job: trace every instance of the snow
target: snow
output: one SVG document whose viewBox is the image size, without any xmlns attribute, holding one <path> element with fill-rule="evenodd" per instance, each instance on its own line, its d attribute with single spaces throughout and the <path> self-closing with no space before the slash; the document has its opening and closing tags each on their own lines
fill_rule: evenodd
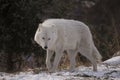
<svg viewBox="0 0 120 80">
<path fill-rule="evenodd" d="M 109 65 L 109 69 L 108 66 L 107 68 L 105 64 L 112 63 L 113 62 L 114 64 L 120 62 L 120 61 L 118 61 L 120 58 L 120 57 L 114 57 L 110 59 L 103 62 L 104 64 L 100 64 L 96 65 L 98 66 L 98 72 L 93 72 L 92 70 L 92 66 L 88 67 L 82 66 L 77 67 L 75 71 L 74 72 L 70 72 L 66 70 L 62 70 L 54 73 L 49 73 L 46 71 L 41 71 L 37 74 L 36 75 L 33 71 L 21 72 L 12 74 L 1 72 L 0 73 L 0 80 L 94 80 L 92 79 L 97 80 L 120 80 L 120 65 L 118 64 L 114 66 Z"/>
<path fill-rule="evenodd" d="M 114 57 L 103 62 L 103 64 L 112 65 L 113 66 L 120 65 L 120 56 L 115 56 L 117 57 Z"/>
</svg>

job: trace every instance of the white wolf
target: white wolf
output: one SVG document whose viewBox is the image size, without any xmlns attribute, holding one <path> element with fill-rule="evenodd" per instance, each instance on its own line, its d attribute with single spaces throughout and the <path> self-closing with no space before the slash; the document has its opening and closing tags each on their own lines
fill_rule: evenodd
<svg viewBox="0 0 120 80">
<path fill-rule="evenodd" d="M 62 56 L 64 51 L 67 51 L 70 61 L 70 71 L 73 71 L 75 67 L 75 59 L 76 55 L 78 52 L 80 53 L 88 59 L 90 60 L 93 65 L 93 70 L 96 71 L 97 71 L 97 61 L 100 61 L 101 59 L 102 58 L 94 44 L 91 33 L 88 27 L 88 26 L 83 23 L 79 21 L 74 20 L 60 19 L 49 19 L 47 20 L 46 20 L 42 23 L 40 23 L 35 35 L 34 39 L 43 49 L 47 50 L 47 53 L 46 64 L 49 71 L 52 72 L 56 71 L 60 60 Z M 55 51 L 55 58 L 53 64 L 53 66 L 50 59 L 54 53 Z"/>
</svg>

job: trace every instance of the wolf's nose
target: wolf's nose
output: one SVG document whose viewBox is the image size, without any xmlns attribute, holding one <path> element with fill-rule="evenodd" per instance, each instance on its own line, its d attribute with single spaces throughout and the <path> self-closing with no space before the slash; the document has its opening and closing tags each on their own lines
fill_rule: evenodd
<svg viewBox="0 0 120 80">
<path fill-rule="evenodd" d="M 45 46 L 44 49 L 47 49 L 49 47 Z"/>
</svg>

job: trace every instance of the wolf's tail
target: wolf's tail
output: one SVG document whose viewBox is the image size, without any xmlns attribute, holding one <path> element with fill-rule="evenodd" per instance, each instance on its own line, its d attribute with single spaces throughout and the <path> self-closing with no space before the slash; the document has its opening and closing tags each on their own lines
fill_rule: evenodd
<svg viewBox="0 0 120 80">
<path fill-rule="evenodd" d="M 102 58 L 101 54 L 99 52 L 95 46 L 93 46 L 93 53 L 92 51 L 94 58 L 98 61 L 96 62 L 101 62 Z"/>
</svg>

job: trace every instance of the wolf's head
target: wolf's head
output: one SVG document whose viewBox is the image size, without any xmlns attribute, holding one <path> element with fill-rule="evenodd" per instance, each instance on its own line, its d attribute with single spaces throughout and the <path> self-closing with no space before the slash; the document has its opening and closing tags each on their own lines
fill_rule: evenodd
<svg viewBox="0 0 120 80">
<path fill-rule="evenodd" d="M 57 30 L 55 26 L 55 25 L 44 26 L 41 24 L 39 24 L 38 28 L 35 35 L 34 40 L 41 46 L 42 46 L 43 49 L 50 49 L 54 46 L 57 39 Z"/>
</svg>

